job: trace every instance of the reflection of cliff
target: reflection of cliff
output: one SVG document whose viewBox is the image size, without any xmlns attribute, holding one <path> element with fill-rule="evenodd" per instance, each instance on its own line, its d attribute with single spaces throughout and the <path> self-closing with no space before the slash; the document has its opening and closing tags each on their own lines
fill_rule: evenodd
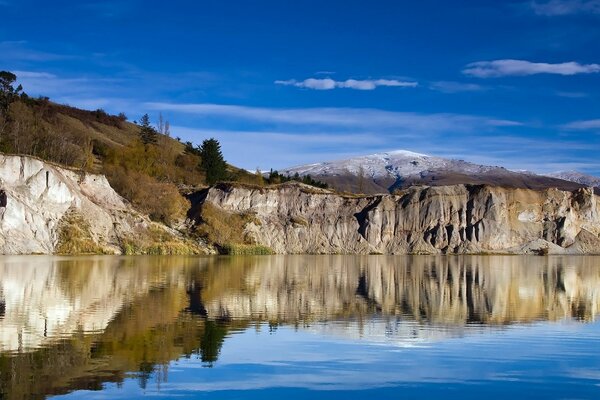
<svg viewBox="0 0 600 400">
<path fill-rule="evenodd" d="M 344 317 L 366 317 L 371 314 L 401 316 L 424 323 L 459 325 L 471 323 L 501 324 L 539 320 L 554 320 L 571 317 L 584 320 L 593 319 L 600 309 L 600 271 L 598 258 L 574 257 L 513 257 L 491 256 L 452 257 L 312 256 L 290 257 L 280 257 L 232 259 L 226 278 L 217 273 L 217 266 L 209 266 L 204 283 L 203 300 L 209 316 L 288 322 L 323 320 Z"/>
<path fill-rule="evenodd" d="M 134 258 L 102 257 L 78 258 L 14 257 L 1 259 L 0 267 L 0 393 L 9 398 L 29 398 L 87 388 L 100 388 L 103 382 L 121 382 L 129 371 L 134 371 L 143 386 L 151 374 L 167 375 L 167 363 L 182 356 L 197 356 L 206 363 L 216 362 L 222 345 L 235 330 L 246 329 L 254 323 L 291 324 L 319 332 L 377 341 L 383 337 L 398 344 L 461 335 L 467 324 L 485 326 L 573 317 L 582 320 L 593 320 L 600 310 L 600 257 L 421 257 L 355 256 L 276 256 L 227 258 L 147 257 Z"/>
<path fill-rule="evenodd" d="M 210 363 L 216 360 L 229 326 L 201 319 L 185 311 L 191 299 L 186 291 L 189 277 L 207 260 L 181 257 L 163 258 L 142 257 L 134 258 L 101 257 L 70 259 L 29 257 L 25 258 L 12 258 L 2 266 L 0 278 L 4 293 L 25 293 L 21 298 L 15 295 L 7 297 L 7 313 L 12 319 L 0 319 L 0 329 L 25 332 L 19 336 L 31 338 L 19 347 L 13 348 L 13 337 L 2 343 L 4 351 L 0 353 L 0 398 L 22 399 L 43 398 L 47 395 L 65 393 L 79 389 L 98 390 L 104 382 L 122 382 L 129 372 L 135 372 L 141 385 L 145 385 L 150 375 L 154 373 L 163 375 L 161 379 L 166 379 L 167 363 L 182 356 L 196 354 L 204 361 Z M 36 320 L 45 317 L 52 329 L 44 331 Z M 56 314 L 56 309 L 65 310 Z"/>
<path fill-rule="evenodd" d="M 168 270 L 167 258 L 162 259 L 142 258 L 134 265 L 133 259 L 109 257 L 59 258 L 40 257 L 9 257 L 0 262 L 0 289 L 4 302 L 7 306 L 0 324 L 0 351 L 13 351 L 37 347 L 55 338 L 63 337 L 76 331 L 91 332 L 101 332 L 124 305 L 130 303 L 139 296 L 146 295 L 151 288 L 162 285 L 175 286 L 183 286 L 182 270 Z M 143 260 L 151 260 L 147 265 Z"/>
</svg>

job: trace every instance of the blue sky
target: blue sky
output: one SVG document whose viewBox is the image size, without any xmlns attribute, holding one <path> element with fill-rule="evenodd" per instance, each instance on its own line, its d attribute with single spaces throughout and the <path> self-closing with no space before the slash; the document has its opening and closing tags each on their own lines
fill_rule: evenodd
<svg viewBox="0 0 600 400">
<path fill-rule="evenodd" d="M 172 123 L 172 134 L 197 143 L 210 136 L 220 139 L 226 159 L 240 167 L 268 169 L 389 150 L 399 149 L 539 172 L 575 169 L 600 176 L 600 0 L 502 1 L 418 1 L 224 1 L 66 1 L 0 0 L 0 68 L 16 72 L 29 95 L 46 95 L 56 101 L 87 108 L 102 108 L 112 113 L 124 112 L 133 120 L 147 112 L 156 121 L 160 112 Z"/>
</svg>

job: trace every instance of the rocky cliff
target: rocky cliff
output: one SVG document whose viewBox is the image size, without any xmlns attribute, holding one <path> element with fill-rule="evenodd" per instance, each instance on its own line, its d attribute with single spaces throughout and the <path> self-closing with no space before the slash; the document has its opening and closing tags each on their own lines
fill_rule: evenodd
<svg viewBox="0 0 600 400">
<path fill-rule="evenodd" d="M 201 252 L 201 250 L 186 242 L 174 231 L 151 221 L 128 205 L 111 187 L 104 176 L 85 173 L 56 166 L 31 157 L 0 155 L 0 254 L 103 253 L 118 253 L 173 252 Z"/>
<path fill-rule="evenodd" d="M 600 208 L 597 197 L 591 189 L 579 189 L 572 192 L 550 189 L 539 191 L 478 185 L 428 186 L 414 187 L 395 195 L 361 196 L 346 196 L 297 184 L 287 184 L 268 188 L 227 185 L 220 185 L 209 189 L 201 196 L 191 213 L 202 225 L 201 209 L 210 205 L 226 215 L 238 214 L 250 217 L 244 228 L 247 241 L 270 247 L 275 253 L 372 253 L 395 254 L 486 253 L 585 254 L 600 253 Z"/>
</svg>

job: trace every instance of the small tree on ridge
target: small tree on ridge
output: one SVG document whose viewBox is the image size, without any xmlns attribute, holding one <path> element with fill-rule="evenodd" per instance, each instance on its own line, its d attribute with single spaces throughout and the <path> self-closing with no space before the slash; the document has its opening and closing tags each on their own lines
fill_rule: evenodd
<svg viewBox="0 0 600 400">
<path fill-rule="evenodd" d="M 201 163 L 200 166 L 206 175 L 206 180 L 209 185 L 212 185 L 220 181 L 227 179 L 227 166 L 222 154 L 219 141 L 213 138 L 203 140 L 200 150 Z"/>
<path fill-rule="evenodd" d="M 141 118 L 139 123 L 140 127 L 140 133 L 139 131 L 140 138 L 144 144 L 156 144 L 158 137 L 158 133 L 155 128 L 151 125 L 150 120 L 148 114 L 144 114 Z"/>
</svg>

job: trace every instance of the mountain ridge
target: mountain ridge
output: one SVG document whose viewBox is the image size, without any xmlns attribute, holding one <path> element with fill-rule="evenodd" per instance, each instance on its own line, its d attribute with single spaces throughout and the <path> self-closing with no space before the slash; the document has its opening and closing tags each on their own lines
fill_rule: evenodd
<svg viewBox="0 0 600 400">
<path fill-rule="evenodd" d="M 473 163 L 466 161 L 427 155 L 402 149 L 337 160 L 301 165 L 283 169 L 282 173 L 291 175 L 296 174 L 307 175 L 325 182 L 338 190 L 371 194 L 389 192 L 415 185 L 423 185 L 436 186 L 454 184 L 487 184 L 510 187 L 536 189 L 542 189 L 554 187 L 563 190 L 573 190 L 588 186 L 600 187 L 600 177 L 597 184 L 587 184 L 594 183 L 594 177 L 578 173 L 569 175 L 538 174 L 527 171 L 513 171 L 501 166 L 493 166 Z"/>
</svg>

